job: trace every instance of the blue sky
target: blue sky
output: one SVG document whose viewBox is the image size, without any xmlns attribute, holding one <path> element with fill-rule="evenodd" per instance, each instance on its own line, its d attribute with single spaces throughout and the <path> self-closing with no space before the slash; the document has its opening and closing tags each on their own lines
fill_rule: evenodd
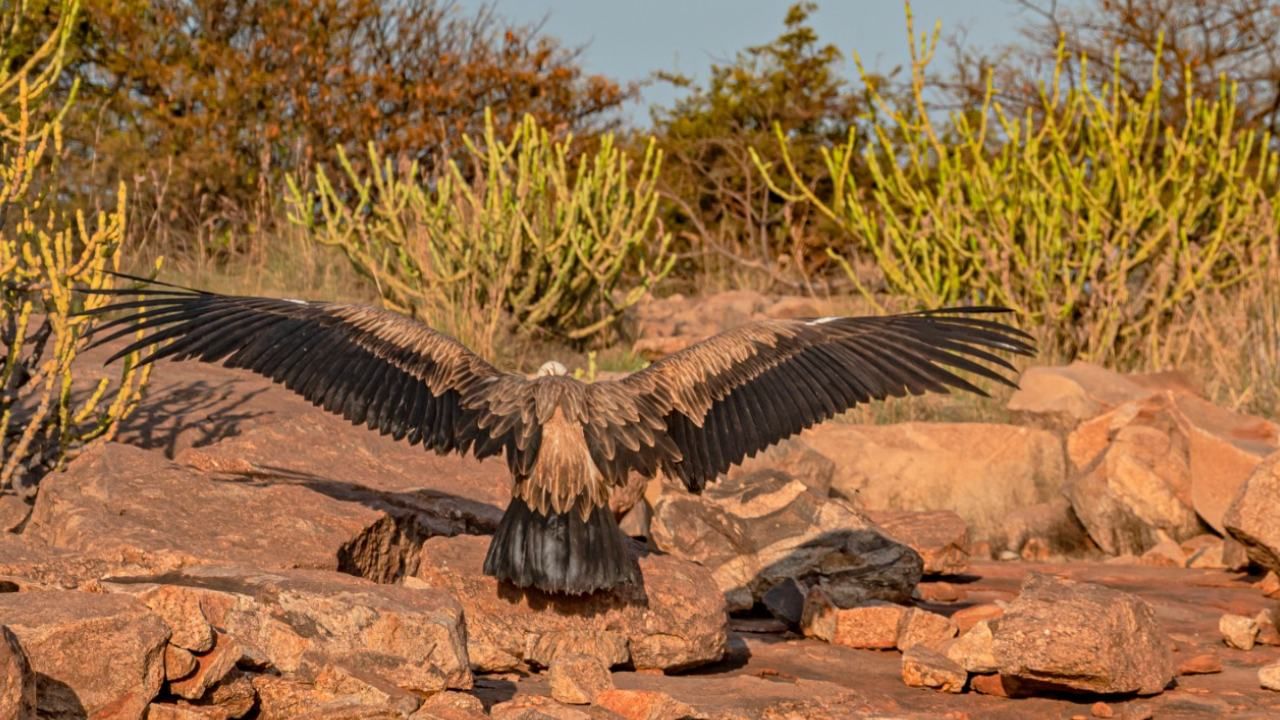
<svg viewBox="0 0 1280 720">
<path fill-rule="evenodd" d="M 790 0 L 495 0 L 498 13 L 520 23 L 546 19 L 545 30 L 571 46 L 588 43 L 583 60 L 587 72 L 604 74 L 620 80 L 640 80 L 659 69 L 674 70 L 703 81 L 712 62 L 731 60 L 735 52 L 750 45 L 765 43 L 780 34 Z M 845 71 L 851 78 L 855 72 L 849 53 L 855 49 L 871 69 L 887 70 L 908 60 L 903 4 L 895 0 L 820 0 L 812 22 L 824 42 L 834 43 L 846 54 Z M 928 30 L 940 19 L 944 33 L 963 27 L 970 44 L 990 47 L 1018 40 L 1017 26 L 1026 19 L 1024 10 L 1008 0 L 914 0 L 912 4 L 917 32 Z M 649 103 L 669 104 L 679 91 L 661 82 L 645 89 L 642 101 L 630 104 L 625 113 L 638 125 L 647 125 Z M 459 0 L 459 5 L 465 12 L 480 6 L 483 0 Z"/>
</svg>

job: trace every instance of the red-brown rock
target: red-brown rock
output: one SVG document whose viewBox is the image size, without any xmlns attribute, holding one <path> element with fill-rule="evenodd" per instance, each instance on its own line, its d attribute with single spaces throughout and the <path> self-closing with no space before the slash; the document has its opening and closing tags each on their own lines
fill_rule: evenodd
<svg viewBox="0 0 1280 720">
<path fill-rule="evenodd" d="M 819 588 L 812 588 L 806 598 L 801 628 L 805 635 L 847 647 L 873 649 L 891 649 L 897 647 L 900 630 L 908 609 L 900 605 L 877 601 L 854 607 L 839 607 Z"/>
<path fill-rule="evenodd" d="M 300 570 L 265 571 L 235 566 L 199 566 L 157 577 L 119 578 L 102 581 L 104 591 L 119 594 L 144 595 L 165 584 L 191 594 L 211 624 L 233 638 L 248 661 L 284 672 L 304 672 L 332 662 L 360 668 L 404 688 L 424 692 L 471 686 L 461 606 L 446 592 L 378 584 L 340 573 Z"/>
<path fill-rule="evenodd" d="M 12 718 L 16 720 L 35 720 L 37 703 L 37 681 L 26 655 L 13 632 L 6 627 L 0 625 L 0 718 Z"/>
<path fill-rule="evenodd" d="M 170 693 L 189 700 L 197 700 L 204 696 L 208 689 L 222 680 L 235 666 L 241 656 L 241 648 L 235 640 L 224 633 L 218 632 L 212 649 L 193 657 L 197 665 L 193 671 L 169 683 Z"/>
<path fill-rule="evenodd" d="M 596 656 L 578 654 L 562 654 L 553 659 L 548 670 L 548 677 L 552 698 L 560 702 L 570 704 L 587 704 L 592 702 L 599 693 L 613 688 L 614 684 L 608 669 Z"/>
<path fill-rule="evenodd" d="M 807 430 L 800 436 L 808 445 L 837 463 L 831 494 L 854 500 L 867 508 L 903 510 L 941 510 L 955 512 L 968 527 L 971 540 L 997 542 L 1003 538 L 1005 516 L 1019 508 L 1050 500 L 1060 493 L 1066 474 L 1061 441 L 1052 433 L 1038 429 L 998 424 L 910 422 L 880 426 L 828 423 Z"/>
<path fill-rule="evenodd" d="M 1251 474 L 1232 500 L 1223 518 L 1224 526 L 1231 536 L 1244 545 L 1251 560 L 1273 571 L 1280 571 L 1280 514 L 1275 511 L 1280 505 L 1280 452 L 1270 456 Z"/>
<path fill-rule="evenodd" d="M 957 693 L 962 692 L 968 678 L 966 670 L 937 651 L 921 645 L 917 645 L 905 651 L 902 658 L 902 675 L 904 683 L 910 687 L 921 687 L 937 689 L 944 692 Z"/>
<path fill-rule="evenodd" d="M 1121 374 L 1087 362 L 1077 361 L 1065 366 L 1028 368 L 1019 379 L 1019 388 L 1010 398 L 1007 407 L 1011 410 L 1039 418 L 1047 424 L 1068 429 L 1128 402 L 1144 399 L 1158 392 L 1168 390 L 1183 394 L 1199 394 L 1199 390 L 1178 373 L 1140 374 Z"/>
<path fill-rule="evenodd" d="M 521 592 L 481 573 L 488 537 L 460 536 L 451 538 L 431 538 L 424 546 L 422 561 L 412 587 L 428 587 L 455 594 L 465 611 L 467 648 L 472 666 L 478 670 L 499 671 L 517 668 L 523 663 L 546 666 L 563 651 L 594 655 L 608 666 L 630 662 L 637 668 L 674 668 L 691 667 L 721 659 L 727 643 L 727 618 L 723 597 L 704 568 L 672 557 L 652 555 L 639 559 L 644 582 L 643 594 L 637 589 L 578 597 L 552 596 L 535 591 Z"/>
<path fill-rule="evenodd" d="M 1201 653 L 1181 660 L 1178 664 L 1176 671 L 1178 675 L 1215 674 L 1222 672 L 1223 668 L 1220 657 L 1215 653 Z"/>
<path fill-rule="evenodd" d="M 133 598 L 66 591 L 50 591 L 34 593 L 0 593 L 0 623 L 12 631 L 38 677 L 37 702 L 40 716 L 67 717 L 101 714 L 115 718 L 142 718 L 148 703 L 157 695 L 164 681 L 163 653 L 169 632 L 161 620 Z"/>
<path fill-rule="evenodd" d="M 943 511 L 867 510 L 867 516 L 891 538 L 915 550 L 922 557 L 924 574 L 961 575 L 968 567 L 970 558 L 969 551 L 968 529 L 963 519 L 952 511 Z"/>
<path fill-rule="evenodd" d="M 677 720 L 694 716 L 694 709 L 664 693 L 655 691 L 613 689 L 604 691 L 597 696 L 596 704 L 628 720 Z"/>
<path fill-rule="evenodd" d="M 882 529 L 844 501 L 819 496 L 783 472 L 765 469 L 750 475 L 737 475 L 712 483 L 698 495 L 666 486 L 654 505 L 650 539 L 659 550 L 707 567 L 724 594 L 730 611 L 749 609 L 777 585 L 791 581 L 820 586 L 844 605 L 875 599 L 906 602 L 921 577 L 922 560 L 914 550 L 888 537 Z"/>
<path fill-rule="evenodd" d="M 900 650 L 905 651 L 917 645 L 923 645 L 936 650 L 946 641 L 956 636 L 957 630 L 955 623 L 949 618 L 920 608 L 909 608 L 904 615 L 899 628 L 896 646 Z"/>
<path fill-rule="evenodd" d="M 1070 692 L 1155 694 L 1161 692 L 1173 677 L 1171 641 L 1160 626 L 1150 605 L 1135 596 L 1096 585 L 1066 580 L 1034 572 L 1024 581 L 1021 594 L 1012 602 L 994 630 L 994 653 L 1002 676 L 1022 683 Z"/>
</svg>

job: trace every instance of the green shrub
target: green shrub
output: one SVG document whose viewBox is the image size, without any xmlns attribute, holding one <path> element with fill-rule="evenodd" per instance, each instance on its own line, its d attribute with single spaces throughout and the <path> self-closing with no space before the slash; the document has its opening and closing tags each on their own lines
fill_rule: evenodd
<svg viewBox="0 0 1280 720">
<path fill-rule="evenodd" d="M 983 106 L 940 122 L 926 112 L 924 72 L 937 47 L 938 32 L 912 41 L 912 98 L 905 106 L 892 104 L 872 89 L 868 92 L 880 111 L 865 136 L 851 130 L 845 142 L 823 151 L 831 193 L 819 196 L 790 160 L 789 141 L 779 132 L 776 139 L 783 152 L 782 163 L 756 162 L 778 192 L 798 193 L 842 228 L 850 245 L 844 268 L 866 296 L 874 298 L 880 290 L 931 306 L 965 301 L 1010 305 L 1038 333 L 1049 358 L 1083 358 L 1124 367 L 1165 366 L 1173 360 L 1180 345 L 1172 332 L 1208 293 L 1222 293 L 1259 275 L 1273 255 L 1278 221 L 1277 156 L 1270 136 L 1237 128 L 1234 86 L 1224 85 L 1217 97 L 1188 97 L 1184 124 L 1175 128 L 1161 123 L 1161 79 L 1156 71 L 1150 91 L 1130 97 L 1114 79 L 1095 85 L 1085 72 L 1071 88 L 1056 71 L 1042 92 L 1040 104 L 1018 117 L 1004 113 L 989 82 Z M 882 285 L 874 288 L 852 267 L 859 262 L 873 263 Z M 853 178 L 855 153 L 869 177 Z"/>
<path fill-rule="evenodd" d="M 314 188 L 304 191 L 291 179 L 291 220 L 310 230 L 316 241 L 341 248 L 356 269 L 374 282 L 387 306 L 420 318 L 491 356 L 510 333 L 585 344 L 608 342 L 625 308 L 630 307 L 670 270 L 669 236 L 655 220 L 657 176 L 662 157 L 650 141 L 639 167 L 604 134 L 595 149 L 570 159 L 571 138 L 557 142 L 529 116 L 504 140 L 498 138 L 490 115 L 483 138 L 465 138 L 465 163 L 450 160 L 440 172 L 424 178 L 416 164 L 397 170 L 370 145 L 368 166 L 377 169 L 369 177 L 357 172 L 339 148 L 345 183 L 340 187 L 318 166 Z"/>
<path fill-rule="evenodd" d="M 148 372 L 135 370 L 136 355 L 126 361 L 113 390 L 110 377 L 102 377 L 84 393 L 74 394 L 73 363 L 82 345 L 81 335 L 88 318 L 75 316 L 72 286 L 102 287 L 110 281 L 104 270 L 118 268 L 124 229 L 124 187 L 119 190 L 116 209 L 98 214 L 92 224 L 80 213 L 72 221 L 48 208 L 48 199 L 37 188 L 58 188 L 56 173 L 49 171 L 53 158 L 61 149 L 61 122 L 75 93 L 62 103 L 49 103 L 50 91 L 62 74 L 67 42 L 79 7 L 74 0 L 62 1 L 57 29 L 43 43 L 20 54 L 5 46 L 0 54 L 7 62 L 0 67 L 0 229 L 0 446 L 0 492 L 29 492 L 39 478 L 91 444 L 109 439 L 138 401 Z M 26 36 L 21 6 L 0 18 L 0 45 Z M 106 302 L 106 296 L 90 296 L 84 306 L 96 307 Z"/>
</svg>

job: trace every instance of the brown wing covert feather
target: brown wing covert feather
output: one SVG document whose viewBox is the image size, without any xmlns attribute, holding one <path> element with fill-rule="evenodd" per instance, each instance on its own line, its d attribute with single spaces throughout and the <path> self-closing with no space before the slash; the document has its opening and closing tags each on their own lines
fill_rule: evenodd
<svg viewBox="0 0 1280 720">
<path fill-rule="evenodd" d="M 1013 372 L 1013 366 L 992 351 L 1032 355 L 1031 337 L 1016 328 L 977 316 L 1004 308 L 968 307 L 877 317 L 851 317 L 761 321 L 727 331 L 667 357 L 626 378 L 602 385 L 598 393 L 626 395 L 632 404 L 600 421 L 602 437 L 637 437 L 636 428 L 662 426 L 658 441 L 623 451 L 616 450 L 612 463 L 646 473 L 656 466 L 696 490 L 743 459 L 809 427 L 871 400 L 961 389 L 983 395 L 987 394 L 955 372 L 967 372 L 1011 386 L 1013 382 L 992 367 Z"/>
</svg>

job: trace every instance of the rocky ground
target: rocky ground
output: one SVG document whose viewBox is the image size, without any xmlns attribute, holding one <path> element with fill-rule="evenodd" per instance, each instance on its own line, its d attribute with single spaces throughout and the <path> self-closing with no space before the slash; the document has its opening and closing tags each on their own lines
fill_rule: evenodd
<svg viewBox="0 0 1280 720">
<path fill-rule="evenodd" d="M 1008 406 L 1017 423 L 825 424 L 754 459 L 696 497 L 659 480 L 633 483 L 613 499 L 642 556 L 643 591 L 567 600 L 502 588 L 479 572 L 484 549 L 509 495 L 502 463 L 442 458 L 354 427 L 255 377 L 201 365 L 162 364 L 144 406 L 115 441 L 94 448 L 42 483 L 34 504 L 0 496 L 0 718 L 629 718 L 1195 718 L 1280 716 L 1280 511 L 1280 426 L 1215 407 L 1179 375 L 1121 376 L 1084 364 L 1028 370 Z M 657 355 L 754 316 L 822 314 L 810 301 L 731 293 L 697 304 L 677 299 L 650 304 L 640 312 L 641 352 Z M 99 369 L 85 357 L 84 380 Z"/>
</svg>

